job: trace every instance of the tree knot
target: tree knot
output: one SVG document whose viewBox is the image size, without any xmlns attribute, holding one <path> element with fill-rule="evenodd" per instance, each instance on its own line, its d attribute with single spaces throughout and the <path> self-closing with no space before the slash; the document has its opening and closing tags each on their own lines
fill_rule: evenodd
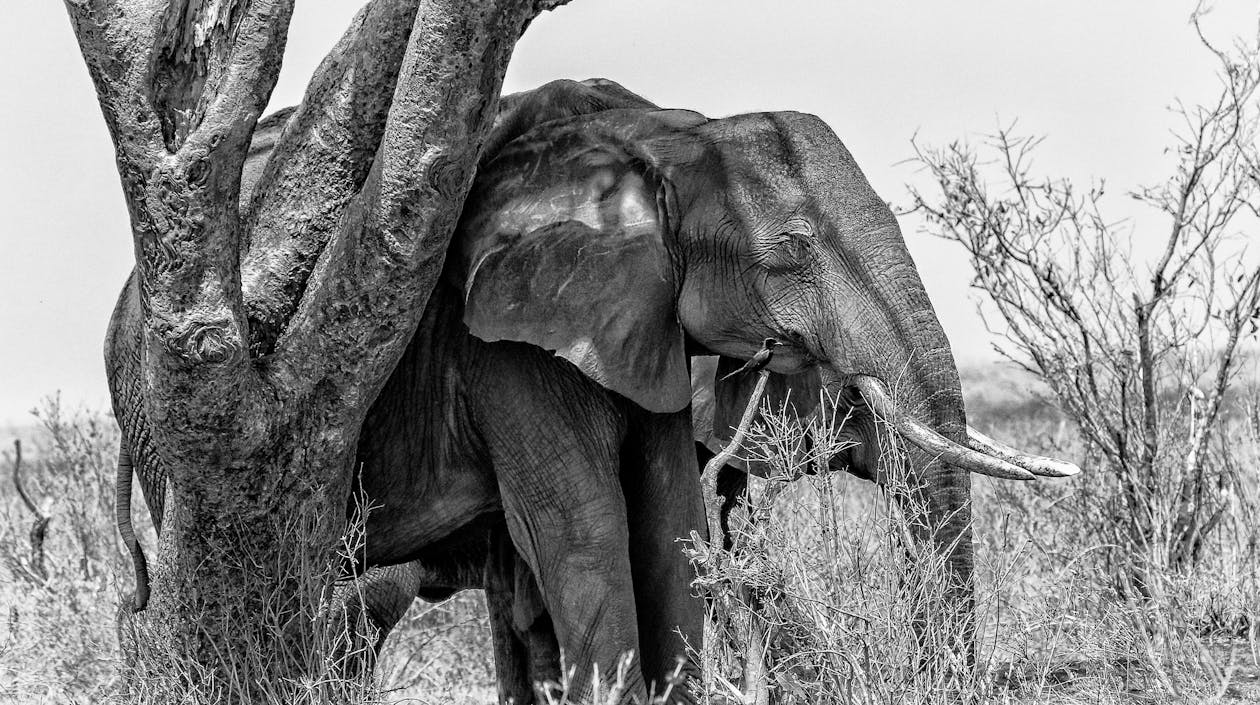
<svg viewBox="0 0 1260 705">
<path fill-rule="evenodd" d="M 244 352 L 239 336 L 235 335 L 231 326 L 222 322 L 207 323 L 200 322 L 190 324 L 167 338 L 167 348 L 173 354 L 191 364 L 218 364 L 231 361 Z"/>
</svg>

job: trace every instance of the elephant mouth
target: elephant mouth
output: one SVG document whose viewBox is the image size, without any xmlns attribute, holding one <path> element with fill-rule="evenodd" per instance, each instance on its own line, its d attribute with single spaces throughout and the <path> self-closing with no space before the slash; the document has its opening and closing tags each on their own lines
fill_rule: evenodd
<svg viewBox="0 0 1260 705">
<path fill-rule="evenodd" d="M 1079 467 L 1066 461 L 1025 453 L 995 440 L 968 425 L 966 447 L 945 437 L 901 410 L 880 380 L 866 375 L 851 375 L 846 384 L 857 391 L 867 406 L 880 418 L 890 425 L 907 441 L 952 466 L 979 474 L 1014 480 L 1032 480 L 1038 477 L 1069 477 L 1081 472 Z"/>
<path fill-rule="evenodd" d="M 771 371 L 781 374 L 797 374 L 811 368 L 816 364 L 816 360 L 803 351 L 787 344 L 781 344 L 776 350 L 768 367 Z"/>
</svg>

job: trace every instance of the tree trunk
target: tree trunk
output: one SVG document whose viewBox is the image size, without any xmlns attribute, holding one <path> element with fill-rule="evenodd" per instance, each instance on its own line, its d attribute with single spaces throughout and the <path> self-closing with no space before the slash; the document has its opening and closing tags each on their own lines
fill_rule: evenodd
<svg viewBox="0 0 1260 705">
<path fill-rule="evenodd" d="M 122 0 L 65 0 L 115 147 L 133 232 L 138 311 L 133 312 L 135 349 L 119 357 L 133 372 L 124 424 L 146 429 L 143 450 L 158 460 L 170 479 L 150 609 L 131 621 L 148 695 L 162 702 L 192 688 L 202 700 L 254 702 L 291 699 L 320 669 L 318 605 L 337 566 L 337 548 L 345 527 L 350 468 L 362 418 L 413 334 L 436 278 L 471 179 L 513 45 L 534 15 L 563 1 L 373 0 L 316 73 L 305 98 L 244 205 L 240 204 L 243 165 L 254 128 L 277 77 L 294 0 L 173 0 L 169 3 Z"/>
</svg>

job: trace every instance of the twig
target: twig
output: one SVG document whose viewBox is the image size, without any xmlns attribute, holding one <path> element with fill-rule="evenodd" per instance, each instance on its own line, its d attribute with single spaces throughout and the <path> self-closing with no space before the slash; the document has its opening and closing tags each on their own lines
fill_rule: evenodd
<svg viewBox="0 0 1260 705">
<path fill-rule="evenodd" d="M 709 531 L 709 539 L 713 546 L 720 548 L 725 544 L 725 534 L 721 525 L 721 500 L 717 492 L 717 473 L 740 449 L 746 437 L 765 391 L 770 372 L 762 370 L 733 438 L 723 449 L 706 463 L 703 473 L 702 486 Z M 711 567 L 716 568 L 717 552 L 709 552 Z"/>
<path fill-rule="evenodd" d="M 720 469 L 738 453 L 747 435 L 765 392 L 770 373 L 762 369 L 732 440 L 705 465 L 702 483 L 711 547 L 706 553 L 705 567 L 711 575 L 716 575 L 720 566 L 721 548 L 727 542 L 721 523 L 721 500 L 717 492 L 717 476 Z M 744 639 L 743 669 L 744 683 L 743 701 L 751 705 L 767 705 L 769 696 L 768 673 L 765 662 L 766 632 L 751 610 L 753 602 L 748 586 L 740 584 L 735 589 L 736 597 L 749 607 L 748 622 L 745 628 L 740 630 Z M 705 664 L 710 670 L 716 666 L 710 662 Z"/>
<path fill-rule="evenodd" d="M 21 478 L 22 454 L 20 440 L 14 440 L 14 453 L 13 481 L 18 494 L 26 506 L 36 516 L 29 533 L 29 538 L 31 549 L 31 571 L 42 580 L 47 580 L 44 544 L 50 517 L 43 514 L 27 492 L 22 483 Z"/>
</svg>

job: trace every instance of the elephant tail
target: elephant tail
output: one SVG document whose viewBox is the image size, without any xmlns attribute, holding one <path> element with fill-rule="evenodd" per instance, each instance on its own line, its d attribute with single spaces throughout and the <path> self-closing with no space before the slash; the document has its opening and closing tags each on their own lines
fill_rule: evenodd
<svg viewBox="0 0 1260 705">
<path fill-rule="evenodd" d="M 117 465 L 115 507 L 116 513 L 116 523 L 120 534 L 132 558 L 136 582 L 136 589 L 133 600 L 133 612 L 139 612 L 146 608 L 150 593 L 148 568 L 146 557 L 134 531 L 131 515 L 131 505 L 133 464 L 128 441 L 124 437 L 120 442 Z"/>
</svg>

